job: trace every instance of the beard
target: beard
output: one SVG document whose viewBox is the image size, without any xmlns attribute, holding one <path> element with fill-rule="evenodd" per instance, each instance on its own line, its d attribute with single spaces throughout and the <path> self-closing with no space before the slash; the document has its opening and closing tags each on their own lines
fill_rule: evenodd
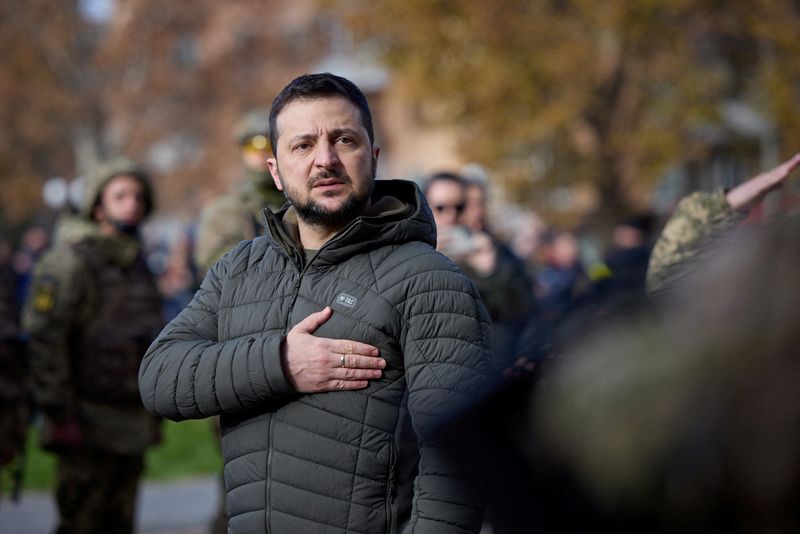
<svg viewBox="0 0 800 534">
<path fill-rule="evenodd" d="M 355 192 L 350 193 L 343 203 L 338 209 L 330 210 L 309 197 L 305 202 L 300 201 L 299 197 L 294 190 L 285 187 L 285 195 L 301 219 L 309 225 L 331 229 L 340 229 L 363 212 L 368 204 L 374 189 L 374 166 L 368 189 L 361 196 Z M 317 182 L 324 179 L 336 179 L 347 185 L 352 184 L 352 179 L 345 173 L 340 173 L 336 171 L 323 171 L 311 177 L 307 183 L 307 188 L 310 192 Z M 334 192 L 329 196 L 335 196 Z"/>
</svg>

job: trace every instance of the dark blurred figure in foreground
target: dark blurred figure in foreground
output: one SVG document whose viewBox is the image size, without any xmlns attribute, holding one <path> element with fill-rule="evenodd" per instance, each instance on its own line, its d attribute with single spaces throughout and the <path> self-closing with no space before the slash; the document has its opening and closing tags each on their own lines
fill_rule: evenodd
<svg viewBox="0 0 800 534">
<path fill-rule="evenodd" d="M 480 473 L 493 498 L 494 519 L 500 532 L 655 532 L 800 532 L 800 359 L 796 358 L 800 341 L 800 276 L 800 216 L 796 214 L 764 226 L 745 226 L 721 238 L 682 241 L 685 254 L 697 261 L 669 264 L 681 271 L 678 279 L 665 269 L 657 280 L 675 281 L 650 322 L 609 328 L 569 352 L 534 383 L 518 384 L 500 393 L 481 410 L 464 418 L 452 431 L 451 448 L 468 470 Z M 745 183 L 733 196 L 748 190 L 746 205 L 759 201 L 765 192 L 780 185 L 800 162 L 800 156 Z"/>
<path fill-rule="evenodd" d="M 425 186 L 424 191 L 432 210 L 437 229 L 437 249 L 458 264 L 474 283 L 492 320 L 493 349 L 498 370 L 511 369 L 522 356 L 533 356 L 532 342 L 527 338 L 523 341 L 523 332 L 535 312 L 532 282 L 529 277 L 524 262 L 516 257 L 511 250 L 490 231 L 487 222 L 487 184 L 467 180 L 453 173 L 439 173 L 431 176 Z"/>
<path fill-rule="evenodd" d="M 25 437 L 30 414 L 29 392 L 27 386 L 27 360 L 20 335 L 19 322 L 19 310 L 16 294 L 16 275 L 7 261 L 0 260 L 0 470 L 9 467 L 12 475 L 12 496 L 17 497 L 20 488 L 23 463 L 22 453 L 24 449 Z M 6 484 L 3 476 L 0 480 L 0 488 Z M 1 470 L 0 475 L 6 474 Z"/>
<path fill-rule="evenodd" d="M 144 450 L 159 440 L 159 420 L 143 410 L 138 390 L 138 366 L 146 350 L 163 324 L 160 299 L 154 278 L 146 266 L 138 233 L 139 225 L 152 209 L 153 202 L 148 174 L 128 160 L 116 160 L 101 166 L 87 179 L 85 203 L 79 216 L 61 220 L 54 248 L 44 254 L 36 266 L 30 295 L 24 309 L 24 326 L 29 336 L 30 359 L 34 393 L 39 409 L 43 412 L 42 445 L 58 455 L 56 498 L 60 515 L 59 533 L 83 533 L 132 532 L 136 492 L 143 465 Z"/>
</svg>

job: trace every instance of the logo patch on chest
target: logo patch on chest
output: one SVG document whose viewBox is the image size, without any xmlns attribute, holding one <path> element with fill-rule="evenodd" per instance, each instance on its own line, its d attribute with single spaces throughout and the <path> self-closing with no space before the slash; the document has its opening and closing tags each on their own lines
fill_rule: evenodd
<svg viewBox="0 0 800 534">
<path fill-rule="evenodd" d="M 340 293 L 335 300 L 336 303 L 346 307 L 351 308 L 355 307 L 358 301 L 356 297 L 349 295 L 345 293 Z"/>
</svg>

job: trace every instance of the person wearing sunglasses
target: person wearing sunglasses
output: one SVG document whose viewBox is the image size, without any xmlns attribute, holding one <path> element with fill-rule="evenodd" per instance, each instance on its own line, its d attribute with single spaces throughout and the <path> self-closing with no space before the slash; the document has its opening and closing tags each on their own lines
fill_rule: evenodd
<svg viewBox="0 0 800 534">
<path fill-rule="evenodd" d="M 493 347 L 497 369 L 508 375 L 515 366 L 528 366 L 537 348 L 523 345 L 523 332 L 530 332 L 534 310 L 533 284 L 526 271 L 524 263 L 489 230 L 486 219 L 488 193 L 486 184 L 475 180 L 468 180 L 457 173 L 439 172 L 431 176 L 425 185 L 424 191 L 432 210 L 437 229 L 437 249 L 458 264 L 476 286 L 493 322 Z M 532 334 L 526 334 L 525 339 L 533 339 Z"/>
<path fill-rule="evenodd" d="M 239 146 L 245 178 L 238 188 L 219 197 L 206 206 L 199 219 L 194 255 L 194 260 L 200 274 L 204 274 L 216 260 L 241 241 L 248 240 L 264 234 L 261 212 L 265 208 L 279 209 L 285 202 L 285 197 L 275 186 L 268 169 L 267 161 L 272 155 L 269 139 L 268 117 L 269 109 L 258 108 L 247 112 L 235 127 L 235 137 Z"/>
</svg>

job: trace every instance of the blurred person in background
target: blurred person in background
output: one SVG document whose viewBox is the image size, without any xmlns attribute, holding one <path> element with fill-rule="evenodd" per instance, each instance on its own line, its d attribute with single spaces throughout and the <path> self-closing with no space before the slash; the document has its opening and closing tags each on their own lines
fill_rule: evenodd
<svg viewBox="0 0 800 534">
<path fill-rule="evenodd" d="M 268 109 L 256 109 L 246 113 L 237 124 L 235 131 L 245 175 L 243 183 L 234 191 L 224 194 L 205 207 L 200 216 L 195 241 L 194 261 L 201 276 L 209 269 L 212 264 L 241 241 L 248 240 L 264 234 L 263 208 L 279 209 L 287 200 L 276 187 L 270 175 L 267 161 L 272 155 L 269 138 Z"/>
<path fill-rule="evenodd" d="M 535 312 L 533 284 L 528 275 L 525 264 L 503 243 L 490 230 L 487 223 L 488 190 L 486 184 L 475 180 L 468 180 L 457 174 L 444 172 L 431 175 L 425 185 L 425 194 L 432 209 L 437 228 L 437 249 L 457 263 L 474 283 L 492 319 L 495 362 L 500 372 L 512 368 L 525 352 L 526 357 L 521 365 L 527 365 L 527 356 L 533 358 L 535 349 L 530 346 L 536 343 L 530 337 L 520 344 L 522 332 L 533 319 Z"/>
<path fill-rule="evenodd" d="M 17 277 L 17 290 L 16 288 L 18 302 L 24 302 L 27 297 L 32 277 L 34 265 L 39 257 L 49 245 L 49 235 L 47 230 L 39 224 L 35 224 L 24 231 L 21 239 L 19 248 L 13 253 L 12 260 L 12 265 Z"/>
<path fill-rule="evenodd" d="M 191 261 L 191 237 L 186 234 L 180 234 L 171 247 L 163 252 L 163 264 L 157 273 L 158 286 L 163 302 L 165 321 L 169 321 L 178 315 L 191 300 L 196 289 L 195 284 L 196 276 L 192 269 Z"/>
<path fill-rule="evenodd" d="M 60 516 L 58 533 L 132 532 L 136 492 L 143 469 L 143 451 L 160 440 L 159 420 L 144 410 L 138 390 L 138 366 L 147 348 L 163 325 L 161 302 L 154 278 L 147 266 L 138 232 L 141 223 L 154 207 L 149 174 L 125 158 L 100 164 L 85 183 L 85 201 L 78 218 L 62 219 L 56 243 L 36 264 L 31 290 L 24 309 L 23 325 L 28 337 L 34 398 L 44 417 L 41 432 L 42 446 L 58 455 L 56 499 Z"/>
<path fill-rule="evenodd" d="M 653 216 L 646 214 L 628 216 L 621 220 L 612 230 L 610 245 L 602 260 L 591 263 L 587 269 L 589 282 L 583 291 L 577 294 L 570 305 L 568 314 L 559 322 L 553 344 L 562 347 L 575 338 L 590 334 L 592 330 L 605 327 L 613 320 L 637 321 L 640 314 L 647 313 L 649 307 L 645 290 L 645 281 L 650 253 L 651 234 L 653 223 Z"/>
<path fill-rule="evenodd" d="M 540 310 L 550 323 L 555 324 L 564 319 L 572 310 L 580 298 L 587 290 L 589 286 L 589 281 L 581 263 L 579 242 L 577 237 L 572 231 L 547 231 L 542 237 L 537 253 L 540 259 L 540 266 L 537 273 L 535 292 Z"/>
<path fill-rule="evenodd" d="M 31 412 L 28 383 L 28 364 L 19 326 L 19 309 L 16 292 L 16 275 L 9 263 L 9 257 L 0 257 L 0 475 L 4 475 L 4 469 L 10 468 L 12 479 L 12 496 L 16 499 L 21 486 L 24 461 L 22 457 L 28 423 Z M 4 476 L 0 476 L 0 487 L 7 487 Z"/>
<path fill-rule="evenodd" d="M 628 296 L 632 299 L 642 299 L 645 295 L 645 284 L 651 248 L 651 236 L 654 224 L 654 216 L 649 214 L 639 214 L 626 217 L 612 229 L 611 245 L 604 258 L 604 264 L 609 269 L 610 281 L 609 286 L 606 290 L 617 296 L 624 298 Z"/>
</svg>

